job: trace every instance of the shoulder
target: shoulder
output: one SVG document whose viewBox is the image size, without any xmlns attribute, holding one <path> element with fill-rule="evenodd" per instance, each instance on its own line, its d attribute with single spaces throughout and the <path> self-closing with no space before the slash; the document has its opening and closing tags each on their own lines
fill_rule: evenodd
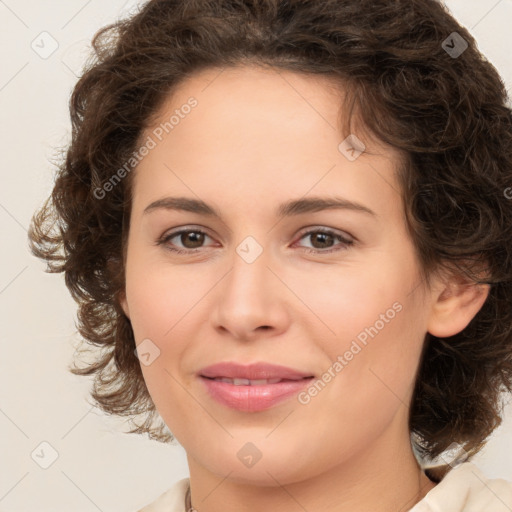
<svg viewBox="0 0 512 512">
<path fill-rule="evenodd" d="M 178 481 L 169 489 L 159 496 L 153 501 L 137 511 L 138 512 L 185 512 L 185 497 L 189 484 L 189 478 L 187 477 Z"/>
<path fill-rule="evenodd" d="M 501 478 L 489 479 L 473 462 L 465 462 L 448 471 L 441 481 L 418 503 L 408 512 L 476 512 L 480 511 L 505 512 L 512 510 L 512 482 Z"/>
</svg>

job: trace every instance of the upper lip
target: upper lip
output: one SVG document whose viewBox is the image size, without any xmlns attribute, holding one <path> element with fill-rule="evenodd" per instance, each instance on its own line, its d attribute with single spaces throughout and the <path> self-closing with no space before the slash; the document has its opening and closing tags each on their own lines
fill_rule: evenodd
<svg viewBox="0 0 512 512">
<path fill-rule="evenodd" d="M 221 362 L 204 368 L 199 372 L 201 376 L 212 378 L 225 377 L 223 378 L 256 380 L 263 379 L 278 379 L 299 380 L 307 377 L 311 377 L 314 375 L 283 366 L 264 362 L 243 365 L 233 362 Z"/>
</svg>

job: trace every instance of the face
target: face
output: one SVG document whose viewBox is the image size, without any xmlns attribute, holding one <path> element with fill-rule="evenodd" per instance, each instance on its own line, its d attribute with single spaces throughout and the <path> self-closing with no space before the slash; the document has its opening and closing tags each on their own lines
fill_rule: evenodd
<svg viewBox="0 0 512 512">
<path fill-rule="evenodd" d="M 362 133 L 354 133 L 367 146 L 364 153 L 344 149 L 338 127 L 340 95 L 329 81 L 288 72 L 247 67 L 205 71 L 188 78 L 160 110 L 158 121 L 145 132 L 141 140 L 150 148 L 134 172 L 133 198 L 126 266 L 126 295 L 122 305 L 132 324 L 146 384 L 158 411 L 193 462 L 210 472 L 244 482 L 269 483 L 268 471 L 283 484 L 319 474 L 370 452 L 383 456 L 409 442 L 407 425 L 408 409 L 427 325 L 429 305 L 411 240 L 407 233 L 395 173 L 401 156 L 391 148 L 372 142 Z M 289 383 L 290 394 L 273 401 L 278 384 L 262 386 L 259 393 L 227 383 L 212 384 L 200 376 L 205 367 L 222 362 L 233 362 L 243 365 L 265 362 L 285 366 L 313 378 Z M 168 198 L 185 198 L 206 203 L 215 214 L 199 208 L 182 208 Z M 324 207 L 313 199 L 346 201 L 346 205 Z M 245 455 L 261 456 L 262 464 L 245 463 Z M 295 207 L 279 208 L 297 200 Z M 214 398 L 213 387 L 224 399 Z"/>
</svg>

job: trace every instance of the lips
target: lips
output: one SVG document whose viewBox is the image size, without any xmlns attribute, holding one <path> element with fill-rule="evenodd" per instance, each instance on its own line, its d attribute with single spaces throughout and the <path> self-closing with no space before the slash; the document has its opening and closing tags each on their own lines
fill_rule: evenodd
<svg viewBox="0 0 512 512">
<path fill-rule="evenodd" d="M 313 375 L 287 367 L 265 363 L 258 363 L 244 366 L 233 362 L 225 362 L 203 368 L 199 373 L 199 377 L 206 390 L 213 399 L 224 406 L 243 412 L 254 412 L 263 411 L 289 399 L 304 389 L 314 377 Z"/>
<path fill-rule="evenodd" d="M 310 373 L 307 373 L 283 366 L 266 363 L 255 363 L 247 365 L 242 365 L 232 362 L 222 362 L 202 369 L 199 373 L 201 376 L 212 379 L 227 379 L 236 385 L 241 385 L 241 382 L 234 382 L 235 379 L 242 380 L 242 379 L 251 381 L 249 385 L 256 385 L 254 381 L 276 381 L 271 383 L 276 383 L 283 380 L 290 381 L 295 381 L 314 376 Z"/>
</svg>

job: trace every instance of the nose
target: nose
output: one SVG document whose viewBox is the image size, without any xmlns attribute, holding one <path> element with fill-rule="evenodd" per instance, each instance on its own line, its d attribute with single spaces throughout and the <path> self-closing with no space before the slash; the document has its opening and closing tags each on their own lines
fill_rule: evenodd
<svg viewBox="0 0 512 512">
<path fill-rule="evenodd" d="M 286 330 L 290 321 L 290 306 L 287 301 L 291 298 L 286 293 L 286 287 L 277 276 L 278 272 L 272 268 L 269 251 L 263 249 L 262 253 L 253 261 L 243 258 L 234 250 L 231 268 L 216 288 L 215 307 L 212 317 L 213 327 L 222 334 L 228 333 L 233 337 L 239 340 L 249 341 L 261 336 L 270 337 L 278 335 Z"/>
</svg>

